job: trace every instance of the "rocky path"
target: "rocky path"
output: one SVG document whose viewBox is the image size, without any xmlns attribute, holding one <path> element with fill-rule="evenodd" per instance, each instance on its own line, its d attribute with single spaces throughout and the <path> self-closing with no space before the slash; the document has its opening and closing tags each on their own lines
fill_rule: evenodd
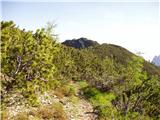
<svg viewBox="0 0 160 120">
<path fill-rule="evenodd" d="M 90 104 L 92 103 L 90 103 L 84 99 L 80 99 L 82 98 L 78 95 L 79 89 L 79 88 L 78 84 L 74 83 L 71 84 L 75 86 L 76 86 L 77 90 L 77 99 L 78 99 L 76 103 L 69 102 L 68 101 L 66 105 L 64 105 L 64 109 L 66 112 L 69 120 L 94 120 L 96 119 L 96 115 L 92 113 L 93 111 L 93 106 Z"/>
<path fill-rule="evenodd" d="M 96 115 L 92 113 L 93 111 L 93 106 L 86 100 L 80 97 L 82 96 L 78 95 L 79 89 L 78 84 L 74 83 L 72 83 L 77 89 L 75 95 L 76 93 L 76 95 L 68 97 L 59 98 L 55 95 L 51 95 L 51 94 L 46 92 L 42 95 L 39 95 L 39 100 L 41 101 L 42 105 L 49 105 L 55 103 L 61 103 L 63 106 L 63 108 L 67 116 L 66 120 L 96 120 Z M 16 104 L 10 107 L 8 107 L 9 119 L 14 117 L 15 116 L 19 113 L 21 112 L 25 112 L 29 113 L 30 109 L 31 108 L 27 108 L 23 105 L 19 105 L 17 101 Z M 31 120 L 29 117 L 27 120 Z M 11 98 L 13 98 L 12 96 Z M 38 111 L 38 108 L 37 109 Z"/>
<path fill-rule="evenodd" d="M 66 105 L 64 105 L 64 110 L 65 110 L 69 120 L 95 120 L 95 115 L 91 113 L 93 110 L 93 108 L 91 104 L 86 101 L 82 99 L 81 99 L 75 104 L 74 104 L 70 102 L 66 103 Z"/>
</svg>

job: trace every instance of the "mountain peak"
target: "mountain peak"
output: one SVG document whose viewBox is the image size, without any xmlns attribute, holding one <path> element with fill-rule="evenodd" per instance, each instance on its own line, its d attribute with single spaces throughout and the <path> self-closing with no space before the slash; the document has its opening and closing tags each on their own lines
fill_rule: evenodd
<svg viewBox="0 0 160 120">
<path fill-rule="evenodd" d="M 156 56 L 155 56 L 152 61 L 152 63 L 156 65 L 156 66 L 160 66 L 160 55 Z"/>
<path fill-rule="evenodd" d="M 99 45 L 99 43 L 95 41 L 87 39 L 87 38 L 82 37 L 78 39 L 67 40 L 62 43 L 63 44 L 67 46 L 69 46 L 80 49 L 81 48 L 86 48 L 92 46 Z"/>
</svg>

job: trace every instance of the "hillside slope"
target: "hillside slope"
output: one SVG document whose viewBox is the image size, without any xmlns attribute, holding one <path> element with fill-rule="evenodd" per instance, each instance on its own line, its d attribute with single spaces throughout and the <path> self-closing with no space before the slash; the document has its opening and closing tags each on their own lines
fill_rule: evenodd
<svg viewBox="0 0 160 120">
<path fill-rule="evenodd" d="M 87 49 L 92 52 L 92 53 L 97 55 L 99 57 L 103 59 L 104 58 L 107 56 L 108 57 L 115 60 L 117 62 L 123 65 L 127 65 L 127 62 L 131 60 L 133 55 L 135 55 L 136 57 L 136 55 L 124 48 L 120 46 L 112 44 L 107 44 L 105 43 L 100 45 L 100 44 L 94 41 L 89 40 L 86 38 L 78 38 L 80 39 L 68 40 L 65 41 L 61 44 L 71 47 L 76 48 L 80 48 Z M 149 74 L 154 75 L 159 75 L 160 77 L 160 68 L 159 68 L 153 64 L 148 62 L 149 61 L 144 61 L 144 70 L 148 72 Z M 80 44 L 81 43 L 83 44 Z"/>
<path fill-rule="evenodd" d="M 105 44 L 100 45 L 91 41 L 85 45 L 86 38 L 84 41 L 80 39 L 80 47 L 78 44 L 78 49 L 58 43 L 56 37 L 49 33 L 48 33 L 47 29 L 39 29 L 35 32 L 22 30 L 11 21 L 7 22 L 2 21 L 1 24 L 1 68 L 0 77 L 1 85 L 0 89 L 1 93 L 1 111 L 0 111 L 2 120 L 53 120 L 66 120 L 70 119 L 81 120 L 87 119 L 110 120 L 114 119 L 117 120 L 156 120 L 160 119 L 160 82 L 159 69 L 152 64 L 148 63 L 142 58 L 117 45 Z M 74 39 L 74 46 L 76 42 Z"/>
</svg>

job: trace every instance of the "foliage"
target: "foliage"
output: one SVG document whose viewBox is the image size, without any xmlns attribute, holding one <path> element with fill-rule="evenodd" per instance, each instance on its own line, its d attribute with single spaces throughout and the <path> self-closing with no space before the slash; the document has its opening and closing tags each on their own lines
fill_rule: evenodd
<svg viewBox="0 0 160 120">
<path fill-rule="evenodd" d="M 79 85 L 79 89 L 82 89 L 88 86 L 88 83 L 85 81 L 80 81 L 76 83 Z"/>
<path fill-rule="evenodd" d="M 21 91 L 24 96 L 30 99 L 31 97 L 34 101 L 36 97 L 34 96 L 37 91 L 41 91 L 42 92 L 53 87 L 54 83 L 56 79 L 54 75 L 54 74 L 56 70 L 55 66 L 53 63 L 53 59 L 59 48 L 57 43 L 56 42 L 55 38 L 51 37 L 52 36 L 47 36 L 44 29 L 38 30 L 33 34 L 31 31 L 25 32 L 27 31 L 21 30 L 15 26 L 15 25 L 12 21 L 10 22 L 1 22 L 2 29 L 1 40 L 1 68 L 2 66 L 1 72 L 12 79 L 8 81 L 9 80 L 6 80 L 2 81 L 2 89 L 3 89 L 8 92 L 15 90 L 15 89 Z"/>
<path fill-rule="evenodd" d="M 155 91 L 159 91 L 160 89 L 158 80 L 156 77 L 155 81 L 151 79 L 147 76 L 146 72 L 143 72 L 142 67 L 143 69 L 143 59 L 139 57 L 133 57 L 133 60 L 129 62 L 127 67 L 125 71 L 123 73 L 123 79 L 119 80 L 121 81 L 121 84 L 117 84 L 117 86 L 115 86 L 114 93 L 115 93 L 117 97 L 116 98 L 113 102 L 113 104 L 121 114 L 123 116 L 130 119 L 134 116 L 131 116 L 135 114 L 139 115 L 138 117 L 139 119 L 139 116 L 143 116 L 144 114 L 147 116 L 151 116 L 145 112 L 149 109 L 148 106 L 144 106 L 147 105 L 145 104 L 150 105 L 146 99 L 147 96 L 151 96 L 148 94 L 147 95 L 147 90 L 143 89 L 146 87 L 153 90 L 156 89 Z M 152 89 L 151 86 L 145 85 L 146 84 L 150 82 L 152 82 L 151 84 L 155 86 L 158 85 L 157 87 Z M 159 113 L 156 108 L 159 106 L 155 107 L 154 108 L 150 106 L 150 108 L 153 108 L 156 113 L 158 115 L 155 115 L 157 118 Z M 154 99 L 159 99 L 159 97 L 158 93 L 151 91 L 157 96 L 154 96 Z M 153 100 L 152 103 L 153 103 L 158 100 Z M 156 80 L 157 84 L 153 84 Z M 159 104 L 157 103 L 156 103 L 157 105 Z M 153 116 L 153 113 L 152 114 Z"/>
<path fill-rule="evenodd" d="M 115 98 L 115 95 L 112 93 L 105 93 L 100 91 L 95 88 L 89 87 L 87 87 L 83 89 L 84 93 L 84 95 L 93 105 L 95 109 L 95 113 L 98 114 L 98 118 L 101 120 L 105 120 L 115 118 L 115 117 L 117 113 L 116 109 L 112 106 L 112 100 L 116 99 Z"/>
<path fill-rule="evenodd" d="M 54 103 L 51 105 L 41 106 L 38 110 L 34 111 L 31 111 L 30 114 L 31 114 L 35 117 L 37 117 L 41 119 L 55 119 L 62 120 L 66 120 L 66 115 L 61 104 L 59 103 Z"/>
<path fill-rule="evenodd" d="M 25 112 L 20 112 L 22 113 L 18 113 L 14 118 L 14 120 L 28 120 L 28 114 Z"/>
<path fill-rule="evenodd" d="M 1 110 L 0 117 L 2 120 L 7 120 L 9 115 L 8 116 L 8 111 L 4 110 L 2 112 Z"/>
<path fill-rule="evenodd" d="M 154 89 L 149 85 L 148 81 L 152 81 L 154 82 L 153 78 L 155 78 L 156 84 L 150 83 L 154 86 L 159 84 L 159 80 L 158 76 L 152 78 L 150 72 L 145 71 L 144 68 L 145 62 L 143 58 L 136 56 L 122 48 L 118 46 L 112 45 L 103 44 L 101 45 L 87 48 L 78 50 L 70 47 L 64 49 L 61 54 L 68 54 L 67 61 L 72 61 L 72 63 L 69 70 L 62 67 L 64 72 L 66 70 L 68 75 L 75 76 L 73 80 L 86 80 L 90 87 L 85 86 L 87 88 L 80 90 L 83 91 L 85 96 L 89 101 L 93 103 L 94 106 L 100 106 L 96 108 L 99 112 L 99 119 L 103 118 L 108 119 L 116 118 L 119 119 L 141 119 L 144 117 L 148 118 L 152 117 L 157 118 L 159 113 L 158 108 L 154 106 L 155 104 L 158 106 L 158 102 L 159 96 L 156 91 L 159 91 L 159 87 L 158 85 L 154 91 L 155 95 L 153 95 L 154 103 L 153 101 L 149 103 L 146 97 L 151 95 L 153 91 L 147 94 L 144 88 L 147 87 L 146 89 Z M 105 93 L 110 93 L 114 95 L 114 99 L 108 101 Z M 113 111 L 113 115 L 109 115 L 108 110 Z M 57 66 L 60 63 L 56 62 Z M 73 70 L 75 72 L 68 72 Z M 110 95 L 108 98 L 112 98 Z M 111 106 L 107 106 L 108 103 Z M 106 116 L 105 115 L 110 116 L 110 118 Z"/>
<path fill-rule="evenodd" d="M 95 109 L 95 112 L 100 120 L 116 119 L 121 120 L 143 120 L 160 119 L 160 79 L 160 69 L 147 62 L 142 58 L 133 54 L 122 47 L 110 44 L 105 44 L 92 46 L 82 49 L 77 49 L 63 45 L 58 44 L 55 37 L 52 33 L 53 24 L 47 28 L 49 29 L 39 29 L 34 33 L 30 31 L 21 30 L 12 22 L 1 22 L 1 35 L 2 39 L 1 46 L 1 68 L 2 66 L 1 75 L 2 87 L 0 88 L 1 92 L 2 103 L 4 103 L 6 97 L 5 95 L 11 92 L 18 92 L 24 96 L 33 105 L 38 105 L 36 93 L 45 91 L 51 88 L 58 97 L 70 97 L 72 102 L 76 102 L 75 94 L 78 88 L 82 94 L 88 100 L 92 103 Z M 57 119 L 64 119 L 66 117 L 61 105 L 56 105 L 54 106 L 45 106 L 48 108 L 41 108 L 39 114 L 44 120 L 44 118 L 48 119 L 54 116 Z M 78 86 L 74 86 L 70 83 L 77 81 Z M 52 111 L 53 109 L 59 112 Z"/>
<path fill-rule="evenodd" d="M 55 65 L 57 69 L 56 74 L 58 74 L 56 75 L 60 77 L 58 78 L 64 81 L 62 82 L 68 82 L 70 80 L 74 79 L 76 76 L 76 70 L 74 60 L 73 60 L 71 55 L 72 55 L 73 50 L 68 48 L 64 46 L 60 46 L 60 50 L 59 50 L 58 54 L 56 54 L 54 59 L 53 62 Z"/>
<path fill-rule="evenodd" d="M 55 91 L 55 95 L 56 95 L 61 98 L 63 98 L 65 96 L 70 96 L 75 95 L 75 87 L 71 85 L 65 84 L 64 85 L 60 85 L 62 86 L 56 88 Z"/>
</svg>

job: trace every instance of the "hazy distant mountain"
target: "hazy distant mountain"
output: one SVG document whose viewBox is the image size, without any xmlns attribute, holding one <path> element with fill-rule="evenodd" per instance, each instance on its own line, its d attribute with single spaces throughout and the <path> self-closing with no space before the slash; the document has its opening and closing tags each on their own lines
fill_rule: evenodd
<svg viewBox="0 0 160 120">
<path fill-rule="evenodd" d="M 152 61 L 152 63 L 156 65 L 156 66 L 160 66 L 160 54 L 159 56 L 155 56 Z"/>
<path fill-rule="evenodd" d="M 81 37 L 83 38 L 69 40 L 64 41 L 62 44 L 64 44 L 68 46 L 70 46 L 76 48 L 86 48 L 91 46 L 100 45 L 95 41 L 90 40 L 86 38 Z"/>
</svg>

